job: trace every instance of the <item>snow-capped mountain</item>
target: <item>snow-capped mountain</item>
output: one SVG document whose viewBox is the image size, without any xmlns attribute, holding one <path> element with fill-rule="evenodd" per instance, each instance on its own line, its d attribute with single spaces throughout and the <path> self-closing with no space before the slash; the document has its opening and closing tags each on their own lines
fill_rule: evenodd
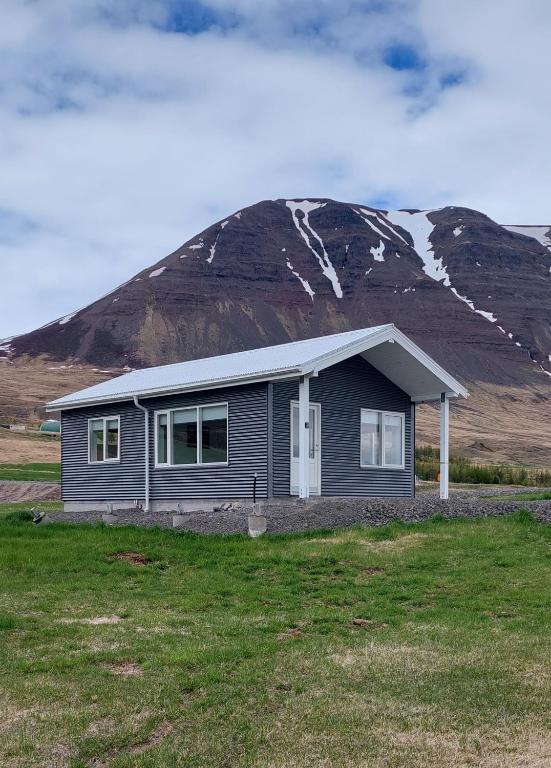
<svg viewBox="0 0 551 768">
<path fill-rule="evenodd" d="M 429 211 L 386 211 L 324 199 L 264 201 L 244 209 L 206 229 L 163 260 L 145 270 L 94 303 L 30 333 L 3 342 L 0 355 L 46 355 L 55 360 L 77 360 L 100 365 L 137 367 L 232 351 L 392 321 L 462 380 L 518 385 L 530 381 L 546 381 L 551 374 L 551 226 L 501 226 L 483 214 L 466 208 L 450 207 Z"/>
</svg>

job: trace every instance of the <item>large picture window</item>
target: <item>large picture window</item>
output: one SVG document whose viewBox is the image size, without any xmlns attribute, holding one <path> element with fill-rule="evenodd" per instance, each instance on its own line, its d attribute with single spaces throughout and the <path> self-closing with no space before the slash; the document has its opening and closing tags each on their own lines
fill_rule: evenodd
<svg viewBox="0 0 551 768">
<path fill-rule="evenodd" d="M 120 417 L 105 417 L 89 420 L 89 462 L 93 463 L 115 461 L 119 461 L 120 447 Z"/>
<path fill-rule="evenodd" d="M 226 403 L 184 408 L 157 412 L 155 416 L 155 453 L 157 466 L 167 466 L 227 464 L 228 460 L 228 407 Z"/>
<path fill-rule="evenodd" d="M 361 409 L 361 467 L 375 467 L 404 468 L 404 414 L 375 410 Z"/>
</svg>

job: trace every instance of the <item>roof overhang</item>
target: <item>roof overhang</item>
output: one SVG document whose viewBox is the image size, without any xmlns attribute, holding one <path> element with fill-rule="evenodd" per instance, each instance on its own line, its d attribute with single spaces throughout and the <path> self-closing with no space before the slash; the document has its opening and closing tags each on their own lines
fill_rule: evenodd
<svg viewBox="0 0 551 768">
<path fill-rule="evenodd" d="M 462 385 L 410 339 L 392 324 L 363 340 L 358 341 L 340 349 L 333 354 L 324 356 L 311 364 L 311 373 L 316 374 L 320 371 L 354 355 L 359 354 L 397 386 L 405 392 L 416 402 L 439 400 L 444 393 L 447 397 L 470 397 L 467 389 Z"/>
</svg>

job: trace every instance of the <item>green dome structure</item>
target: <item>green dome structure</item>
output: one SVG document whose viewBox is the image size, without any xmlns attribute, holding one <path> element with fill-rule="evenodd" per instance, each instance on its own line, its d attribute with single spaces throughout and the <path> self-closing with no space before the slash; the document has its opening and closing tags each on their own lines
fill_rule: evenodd
<svg viewBox="0 0 551 768">
<path fill-rule="evenodd" d="M 40 432 L 52 434 L 60 434 L 61 429 L 60 420 L 50 419 L 43 422 L 40 426 Z"/>
</svg>

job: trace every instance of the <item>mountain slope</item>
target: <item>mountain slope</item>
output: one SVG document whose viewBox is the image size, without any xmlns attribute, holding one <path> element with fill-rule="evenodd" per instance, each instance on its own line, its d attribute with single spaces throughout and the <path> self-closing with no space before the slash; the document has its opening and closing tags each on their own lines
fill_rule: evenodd
<svg viewBox="0 0 551 768">
<path fill-rule="evenodd" d="M 180 360 L 393 321 L 464 381 L 483 381 L 517 385 L 540 379 L 543 369 L 551 372 L 551 271 L 551 228 L 535 227 L 534 237 L 525 234 L 533 228 L 502 227 L 483 214 L 469 209 L 450 207 L 428 212 L 410 211 L 385 212 L 330 200 L 262 201 L 210 227 L 164 259 L 89 306 L 37 330 L 3 343 L 4 353 L 12 357 L 45 355 L 58 360 L 76 360 L 91 364 L 134 367 Z"/>
</svg>

